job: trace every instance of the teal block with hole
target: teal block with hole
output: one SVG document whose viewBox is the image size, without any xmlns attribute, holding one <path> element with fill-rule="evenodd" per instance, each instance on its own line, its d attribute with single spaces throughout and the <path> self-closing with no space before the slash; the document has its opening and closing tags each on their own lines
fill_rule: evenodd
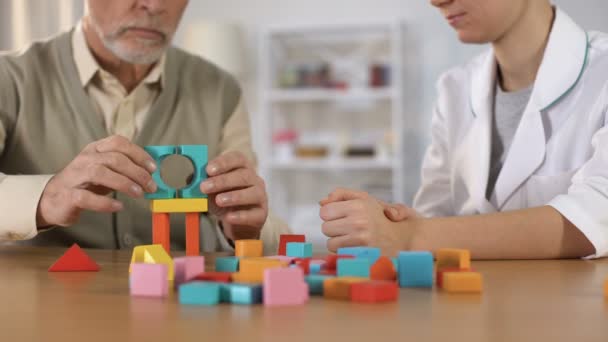
<svg viewBox="0 0 608 342">
<path fill-rule="evenodd" d="M 371 264 L 369 259 L 363 258 L 357 258 L 353 259 L 337 259 L 337 277 L 355 277 L 370 278 L 370 270 Z"/>
<path fill-rule="evenodd" d="M 432 287 L 433 285 L 434 261 L 432 253 L 428 252 L 400 252 L 398 256 L 398 279 L 400 287 Z"/>
<path fill-rule="evenodd" d="M 194 172 L 192 180 L 190 184 L 184 188 L 180 190 L 178 196 L 181 198 L 207 198 L 207 195 L 200 190 L 200 185 L 207 177 L 206 169 L 208 162 L 208 147 L 205 145 L 179 145 L 177 149 L 178 154 L 187 158 L 191 161 L 194 167 Z"/>
<path fill-rule="evenodd" d="M 161 169 L 162 161 L 167 157 L 175 154 L 178 149 L 174 146 L 147 146 L 143 148 L 154 160 L 156 164 L 156 169 L 152 175 L 153 179 L 157 185 L 157 191 L 154 193 L 145 193 L 144 196 L 147 199 L 171 199 L 175 198 L 177 193 L 176 190 L 167 185 L 162 179 L 161 174 Z"/>
<path fill-rule="evenodd" d="M 221 302 L 225 303 L 246 305 L 250 305 L 262 303 L 262 286 L 260 285 L 241 284 L 233 283 L 227 283 L 225 284 L 221 284 L 220 293 L 220 298 Z"/>
<path fill-rule="evenodd" d="M 352 255 L 356 258 L 365 258 L 369 260 L 371 264 L 374 264 L 381 255 L 381 251 L 379 248 L 371 247 L 359 246 L 361 247 L 347 247 L 339 248 L 337 252 L 338 255 Z"/>
<path fill-rule="evenodd" d="M 312 295 L 318 295 L 322 296 L 323 294 L 323 284 L 325 279 L 332 278 L 332 276 L 322 275 L 309 275 L 305 277 L 305 280 L 309 287 L 309 294 Z"/>
<path fill-rule="evenodd" d="M 220 301 L 220 289 L 221 285 L 219 283 L 205 282 L 190 282 L 192 283 L 182 284 L 179 288 L 179 303 L 189 305 L 201 305 L 210 306 L 217 305 Z"/>
<path fill-rule="evenodd" d="M 312 243 L 292 242 L 287 243 L 286 254 L 288 257 L 303 258 L 311 258 L 313 253 L 312 252 Z"/>
<path fill-rule="evenodd" d="M 218 257 L 215 261 L 215 271 L 220 272 L 229 272 L 233 273 L 238 272 L 239 266 L 239 258 L 235 257 Z"/>
</svg>

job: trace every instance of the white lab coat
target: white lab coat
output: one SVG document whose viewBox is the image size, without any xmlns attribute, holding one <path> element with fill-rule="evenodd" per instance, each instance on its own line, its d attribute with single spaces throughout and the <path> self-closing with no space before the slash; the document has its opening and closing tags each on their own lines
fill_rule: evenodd
<svg viewBox="0 0 608 342">
<path fill-rule="evenodd" d="M 491 151 L 491 129 L 497 66 L 492 50 L 484 54 L 465 66 L 456 68 L 443 75 L 438 82 L 438 101 L 432 121 L 432 142 L 425 156 L 422 172 L 422 184 L 414 202 L 414 208 L 426 217 L 438 217 L 482 214 L 550 205 L 577 226 L 594 245 L 597 253 L 591 257 L 608 256 L 608 35 L 601 33 L 587 33 L 558 8 L 546 50 L 531 97 L 516 133 L 495 187 L 495 206 L 486 199 Z"/>
</svg>

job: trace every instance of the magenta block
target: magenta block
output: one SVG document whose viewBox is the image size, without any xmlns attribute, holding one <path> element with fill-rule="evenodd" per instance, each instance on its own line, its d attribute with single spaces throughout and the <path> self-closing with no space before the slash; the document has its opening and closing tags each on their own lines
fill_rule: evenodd
<svg viewBox="0 0 608 342">
<path fill-rule="evenodd" d="M 137 263 L 131 265 L 130 282 L 130 294 L 133 296 L 158 297 L 166 297 L 168 294 L 168 267 L 164 264 L 149 264 Z"/>
<path fill-rule="evenodd" d="M 174 268 L 175 272 L 174 283 L 176 287 L 186 282 L 190 281 L 200 274 L 205 272 L 205 261 L 204 256 L 188 256 L 184 257 L 174 258 Z"/>
<path fill-rule="evenodd" d="M 298 267 L 294 268 L 273 268 L 265 270 L 264 274 L 263 301 L 265 306 L 280 306 L 303 305 L 309 300 L 309 291 L 308 284 L 305 282 L 303 270 Z"/>
</svg>

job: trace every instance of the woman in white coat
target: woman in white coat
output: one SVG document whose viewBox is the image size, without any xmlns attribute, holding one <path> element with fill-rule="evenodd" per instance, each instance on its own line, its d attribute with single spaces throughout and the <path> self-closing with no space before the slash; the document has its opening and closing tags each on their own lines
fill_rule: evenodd
<svg viewBox="0 0 608 342">
<path fill-rule="evenodd" d="M 339 188 L 322 201 L 323 232 L 329 237 L 328 248 L 333 251 L 344 246 L 368 245 L 381 247 L 386 254 L 393 254 L 400 250 L 434 250 L 445 247 L 467 248 L 476 259 L 527 259 L 600 257 L 608 254 L 608 36 L 600 33 L 587 33 L 548 0 L 431 0 L 457 32 L 461 41 L 468 43 L 491 43 L 492 49 L 469 63 L 445 73 L 438 82 L 438 102 L 432 120 L 432 141 L 423 163 L 422 184 L 411 209 L 401 205 L 388 205 L 364 193 Z"/>
</svg>

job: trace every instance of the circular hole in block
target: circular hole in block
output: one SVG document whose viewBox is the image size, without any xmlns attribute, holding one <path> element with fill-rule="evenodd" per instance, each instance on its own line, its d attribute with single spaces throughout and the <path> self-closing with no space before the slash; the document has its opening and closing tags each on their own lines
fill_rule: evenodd
<svg viewBox="0 0 608 342">
<path fill-rule="evenodd" d="M 189 158 L 179 155 L 171 155 L 164 159 L 161 164 L 161 177 L 164 183 L 172 188 L 178 190 L 189 186 L 192 181 L 192 177 L 194 170 L 194 166 Z"/>
</svg>

